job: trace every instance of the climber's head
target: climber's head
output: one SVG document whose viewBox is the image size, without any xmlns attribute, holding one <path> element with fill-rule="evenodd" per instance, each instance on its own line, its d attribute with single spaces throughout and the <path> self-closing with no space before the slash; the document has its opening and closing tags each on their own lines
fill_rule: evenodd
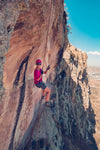
<svg viewBox="0 0 100 150">
<path fill-rule="evenodd" d="M 37 59 L 36 62 L 37 67 L 40 68 L 41 68 L 42 61 L 39 59 Z"/>
<path fill-rule="evenodd" d="M 42 63 L 43 62 L 39 59 L 36 60 L 36 65 L 41 65 Z"/>
</svg>

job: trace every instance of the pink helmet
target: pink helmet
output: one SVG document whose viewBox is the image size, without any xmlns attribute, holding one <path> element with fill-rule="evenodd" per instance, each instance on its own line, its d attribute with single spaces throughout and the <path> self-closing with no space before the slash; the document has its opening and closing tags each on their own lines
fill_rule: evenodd
<svg viewBox="0 0 100 150">
<path fill-rule="evenodd" d="M 36 65 L 41 65 L 42 63 L 43 62 L 39 59 L 36 60 Z"/>
</svg>

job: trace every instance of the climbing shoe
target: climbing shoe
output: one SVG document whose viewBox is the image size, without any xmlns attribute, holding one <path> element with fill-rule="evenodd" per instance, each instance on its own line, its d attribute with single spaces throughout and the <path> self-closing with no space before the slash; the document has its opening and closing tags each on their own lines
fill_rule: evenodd
<svg viewBox="0 0 100 150">
<path fill-rule="evenodd" d="M 52 104 L 49 102 L 45 102 L 45 106 L 50 107 L 51 107 Z"/>
<path fill-rule="evenodd" d="M 41 100 L 45 98 L 44 97 L 42 94 Z"/>
<path fill-rule="evenodd" d="M 55 107 L 54 103 L 49 101 L 47 101 L 46 103 L 45 101 L 45 106 L 47 107 L 51 107 L 49 108 Z"/>
</svg>

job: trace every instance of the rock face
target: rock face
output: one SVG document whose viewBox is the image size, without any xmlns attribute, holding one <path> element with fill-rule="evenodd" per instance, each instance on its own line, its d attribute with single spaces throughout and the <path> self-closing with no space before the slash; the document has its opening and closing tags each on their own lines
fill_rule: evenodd
<svg viewBox="0 0 100 150">
<path fill-rule="evenodd" d="M 9 44 L 2 43 L 2 51 L 3 58 L 6 58 L 2 65 L 2 70 L 1 83 L 3 80 L 3 85 L 1 85 L 1 91 L 4 85 L 5 90 L 2 94 L 2 100 L 0 104 L 0 150 L 28 150 L 35 149 L 42 150 L 40 149 L 49 150 L 63 150 L 67 149 L 72 150 L 78 149 L 76 150 L 95 150 L 97 149 L 95 141 L 92 135 L 95 131 L 95 122 L 93 110 L 91 106 L 89 95 L 89 90 L 87 74 L 86 67 L 87 67 L 86 63 L 87 55 L 71 45 L 68 45 L 67 33 L 66 26 L 66 14 L 64 10 L 63 0 L 40 0 L 20 1 L 20 0 L 16 2 L 14 1 L 2 1 L 2 5 L 0 7 L 3 11 L 2 15 L 6 13 L 6 17 L 7 23 L 4 27 L 5 34 L 2 32 L 2 38 L 7 38 L 7 43 Z M 52 109 L 44 107 L 44 105 L 39 103 L 42 93 L 41 89 L 36 88 L 33 82 L 33 73 L 35 66 L 35 62 L 39 57 L 42 61 L 44 71 L 49 63 L 52 69 L 43 78 L 51 89 L 51 99 L 55 100 L 56 106 Z M 65 50 L 66 46 L 68 48 Z"/>
</svg>

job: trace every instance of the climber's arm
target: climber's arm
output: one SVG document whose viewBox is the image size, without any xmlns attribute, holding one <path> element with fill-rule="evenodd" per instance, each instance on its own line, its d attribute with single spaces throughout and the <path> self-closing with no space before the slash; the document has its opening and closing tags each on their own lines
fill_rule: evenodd
<svg viewBox="0 0 100 150">
<path fill-rule="evenodd" d="M 43 70 L 43 74 L 46 74 L 48 70 L 44 71 Z"/>
<path fill-rule="evenodd" d="M 46 74 L 50 68 L 50 66 L 49 64 L 46 70 L 47 71 L 43 71 L 44 74 Z"/>
</svg>

